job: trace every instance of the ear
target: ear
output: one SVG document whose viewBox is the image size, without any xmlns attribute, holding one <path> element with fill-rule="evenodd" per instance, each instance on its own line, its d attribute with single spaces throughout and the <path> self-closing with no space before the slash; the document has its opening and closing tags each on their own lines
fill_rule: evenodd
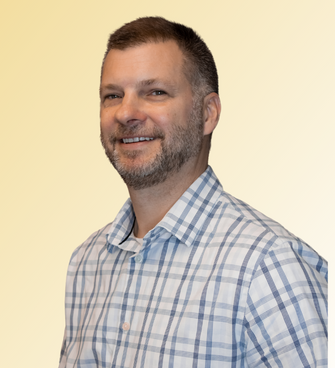
<svg viewBox="0 0 335 368">
<path fill-rule="evenodd" d="M 220 99 L 217 93 L 213 92 L 204 97 L 204 110 L 203 108 L 204 115 L 204 134 L 205 136 L 211 134 L 215 128 L 219 120 L 220 115 L 221 111 L 221 104 Z"/>
</svg>

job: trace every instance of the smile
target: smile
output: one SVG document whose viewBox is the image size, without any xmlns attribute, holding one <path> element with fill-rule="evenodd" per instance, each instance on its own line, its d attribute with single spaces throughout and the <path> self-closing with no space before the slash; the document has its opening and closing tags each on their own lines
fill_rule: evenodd
<svg viewBox="0 0 335 368">
<path fill-rule="evenodd" d="M 153 140 L 153 138 L 145 137 L 136 137 L 132 138 L 127 138 L 121 139 L 122 142 L 127 144 L 128 143 L 134 143 L 138 142 L 147 141 Z"/>
</svg>

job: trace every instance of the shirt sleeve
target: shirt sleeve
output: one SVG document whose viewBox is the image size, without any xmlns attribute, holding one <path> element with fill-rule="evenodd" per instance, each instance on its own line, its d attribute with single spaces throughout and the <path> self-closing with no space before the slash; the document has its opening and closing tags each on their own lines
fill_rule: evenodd
<svg viewBox="0 0 335 368">
<path fill-rule="evenodd" d="M 63 342 L 62 341 L 62 346 L 60 355 L 59 368 L 65 368 L 66 366 L 66 362 L 67 358 L 66 353 L 66 329 L 65 327 Z"/>
<path fill-rule="evenodd" d="M 291 243 L 287 243 L 276 246 L 268 253 L 258 267 L 254 275 L 250 286 L 244 323 L 245 329 L 244 342 L 246 358 L 250 367 L 327 367 L 327 282 L 322 272 L 326 266 L 326 262 L 313 251 L 305 248 L 301 251 Z"/>
</svg>

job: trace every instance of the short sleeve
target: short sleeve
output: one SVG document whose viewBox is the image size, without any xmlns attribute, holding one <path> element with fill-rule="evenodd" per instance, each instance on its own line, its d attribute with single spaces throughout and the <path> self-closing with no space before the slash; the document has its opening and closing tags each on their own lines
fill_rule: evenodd
<svg viewBox="0 0 335 368">
<path fill-rule="evenodd" d="M 320 271 L 320 261 L 327 263 L 312 250 L 305 250 L 299 253 L 292 243 L 288 242 L 276 246 L 268 253 L 255 272 L 250 286 L 244 322 L 245 330 L 245 352 L 249 367 L 327 367 L 327 281 Z M 313 262 L 308 262 L 312 257 L 320 257 Z"/>
<path fill-rule="evenodd" d="M 65 368 L 66 366 L 66 329 L 65 327 L 63 342 L 62 341 L 62 346 L 60 355 L 59 368 Z"/>
</svg>

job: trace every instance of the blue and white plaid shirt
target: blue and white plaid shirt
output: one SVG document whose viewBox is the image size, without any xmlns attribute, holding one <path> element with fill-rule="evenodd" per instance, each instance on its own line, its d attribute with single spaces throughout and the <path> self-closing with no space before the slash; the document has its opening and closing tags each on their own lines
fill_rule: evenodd
<svg viewBox="0 0 335 368">
<path fill-rule="evenodd" d="M 307 245 L 278 224 L 239 200 L 224 192 L 212 169 L 208 168 L 181 197 L 157 226 L 145 235 L 142 249 L 131 235 L 135 216 L 129 199 L 112 223 L 95 233 L 73 253 L 68 270 L 66 296 L 66 330 L 61 355 L 60 367 L 106 367 L 110 368 L 203 367 L 327 367 L 327 263 Z"/>
</svg>

